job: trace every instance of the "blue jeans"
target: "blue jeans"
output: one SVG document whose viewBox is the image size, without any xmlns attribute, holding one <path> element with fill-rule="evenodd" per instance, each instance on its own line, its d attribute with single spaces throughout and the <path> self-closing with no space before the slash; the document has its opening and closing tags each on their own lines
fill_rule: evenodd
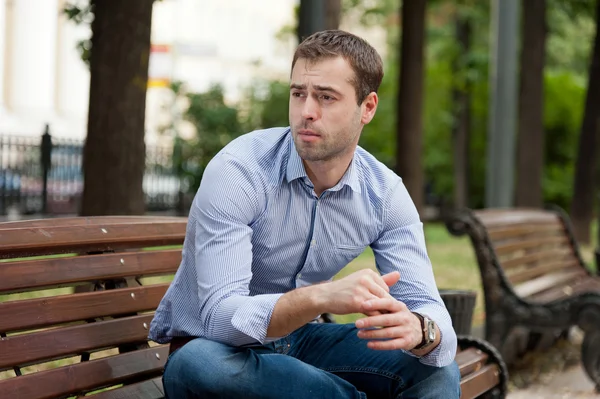
<svg viewBox="0 0 600 399">
<path fill-rule="evenodd" d="M 357 337 L 357 329 L 351 324 L 322 324 L 310 323 L 276 342 L 261 346 L 239 348 L 201 338 L 193 340 L 171 354 L 165 367 L 163 382 L 167 399 L 206 398 L 258 398 L 262 399 L 307 398 L 381 398 L 458 399 L 460 395 L 460 375 L 456 363 L 440 368 L 424 365 L 417 359 L 401 351 L 377 351 L 367 348 L 366 341 Z"/>
</svg>

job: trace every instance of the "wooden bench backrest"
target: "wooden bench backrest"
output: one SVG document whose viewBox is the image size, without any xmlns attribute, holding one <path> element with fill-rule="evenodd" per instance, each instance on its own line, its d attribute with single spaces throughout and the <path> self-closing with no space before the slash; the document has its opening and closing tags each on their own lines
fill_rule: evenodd
<svg viewBox="0 0 600 399">
<path fill-rule="evenodd" d="M 124 388 L 98 393 L 96 398 L 131 397 L 162 397 L 160 378 L 169 347 L 146 341 L 153 314 L 181 260 L 181 247 L 185 234 L 187 220 L 183 218 L 161 217 L 82 217 L 6 223 L 0 223 L 0 331 L 0 396 L 24 399 L 59 398 L 79 395 L 124 383 Z"/>
<path fill-rule="evenodd" d="M 516 295 L 524 299 L 543 302 L 555 300 L 572 295 L 578 291 L 588 289 L 587 285 L 590 284 L 589 273 L 585 268 L 565 222 L 559 213 L 545 210 L 500 209 L 474 211 L 474 215 L 485 229 L 490 243 L 493 248 L 498 263 Z"/>
</svg>

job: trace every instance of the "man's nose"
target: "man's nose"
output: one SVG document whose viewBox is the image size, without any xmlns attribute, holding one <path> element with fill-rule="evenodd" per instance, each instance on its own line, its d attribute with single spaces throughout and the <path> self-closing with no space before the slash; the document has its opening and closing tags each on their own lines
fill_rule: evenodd
<svg viewBox="0 0 600 399">
<path fill-rule="evenodd" d="M 302 115 L 303 119 L 311 120 L 315 120 L 318 119 L 319 111 L 319 107 L 318 102 L 314 99 L 312 97 L 308 96 L 305 101 L 303 107 L 302 111 Z"/>
</svg>

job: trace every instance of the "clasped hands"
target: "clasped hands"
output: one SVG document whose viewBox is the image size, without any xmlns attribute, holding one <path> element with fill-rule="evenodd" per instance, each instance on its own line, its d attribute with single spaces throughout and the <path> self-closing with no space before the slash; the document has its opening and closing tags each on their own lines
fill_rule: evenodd
<svg viewBox="0 0 600 399">
<path fill-rule="evenodd" d="M 336 314 L 362 313 L 367 316 L 356 321 L 355 325 L 359 329 L 358 337 L 369 341 L 367 347 L 377 350 L 395 350 L 400 349 L 411 350 L 422 341 L 422 332 L 420 320 L 407 307 L 403 302 L 397 300 L 390 295 L 389 288 L 399 281 L 400 275 L 397 271 L 382 276 L 370 269 L 364 269 L 343 278 L 330 283 L 329 291 L 331 295 L 328 305 L 331 313 Z"/>
</svg>

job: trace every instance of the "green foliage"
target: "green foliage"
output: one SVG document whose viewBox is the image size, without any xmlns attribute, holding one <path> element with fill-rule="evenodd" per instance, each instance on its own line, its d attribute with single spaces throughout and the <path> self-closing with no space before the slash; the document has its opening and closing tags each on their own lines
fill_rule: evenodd
<svg viewBox="0 0 600 399">
<path fill-rule="evenodd" d="M 94 17 L 94 1 L 88 0 L 80 0 L 78 1 L 66 3 L 63 9 L 63 13 L 67 16 L 67 18 L 77 24 L 91 24 Z M 86 38 L 77 42 L 76 47 L 82 60 L 89 66 L 92 45 L 91 38 Z"/>
<path fill-rule="evenodd" d="M 546 68 L 553 70 L 567 70 L 582 76 L 587 76 L 589 65 L 589 58 L 595 32 L 595 26 L 593 6 L 593 2 L 589 1 L 563 0 L 551 2 L 547 13 L 548 24 L 550 33 L 547 40 Z"/>
<path fill-rule="evenodd" d="M 213 85 L 208 91 L 201 93 L 191 93 L 186 95 L 189 105 L 184 114 L 184 118 L 192 123 L 196 129 L 196 137 L 191 140 L 184 140 L 177 137 L 174 148 L 174 164 L 179 176 L 183 178 L 188 192 L 194 192 L 198 189 L 202 175 L 209 162 L 224 146 L 243 132 L 237 109 L 225 104 L 223 89 L 220 85 Z"/>
<path fill-rule="evenodd" d="M 249 131 L 265 128 L 287 126 L 289 125 L 288 107 L 289 101 L 289 82 L 280 81 L 276 80 L 272 81 L 261 81 L 255 82 L 248 88 L 246 98 L 241 107 L 245 112 L 245 117 L 243 118 L 244 130 Z"/>
<path fill-rule="evenodd" d="M 570 208 L 575 159 L 577 152 L 577 144 L 584 107 L 585 87 L 583 79 L 575 77 L 572 73 L 563 72 L 559 73 L 547 73 L 545 77 L 545 93 L 544 122 L 546 134 L 545 157 L 545 171 L 543 181 L 544 198 L 547 203 L 554 203 L 566 209 Z"/>
<path fill-rule="evenodd" d="M 488 119 L 489 87 L 488 88 L 490 9 L 489 2 L 466 0 L 454 2 L 439 0 L 428 4 L 428 17 L 426 43 L 426 68 L 423 123 L 424 163 L 426 180 L 432 195 L 447 201 L 451 201 L 454 187 L 452 141 L 455 107 L 452 100 L 452 90 L 470 90 L 471 100 L 469 206 L 484 207 Z M 572 180 L 577 143 L 582 115 L 590 47 L 595 30 L 593 10 L 588 1 L 568 0 L 550 0 L 548 4 L 548 20 L 549 30 L 545 79 L 545 96 L 544 123 L 546 134 L 544 175 L 543 180 L 544 202 L 557 204 L 568 210 L 572 189 Z M 194 141 L 177 144 L 181 155 L 181 171 L 191 179 L 191 189 L 196 188 L 206 163 L 227 142 L 241 133 L 260 128 L 288 125 L 288 110 L 289 92 L 288 81 L 255 81 L 248 89 L 243 100 L 237 105 L 225 105 L 221 87 L 215 87 L 205 93 L 189 95 L 190 105 L 185 117 L 197 127 L 198 137 Z M 399 0 L 343 0 L 343 20 L 362 23 L 363 27 L 384 26 L 386 30 L 385 75 L 378 94 L 380 99 L 377 114 L 371 123 L 365 127 L 359 144 L 392 169 L 395 165 L 396 139 L 396 117 L 399 59 Z M 471 45 L 467 54 L 462 51 L 456 40 L 455 15 L 470 19 L 472 26 Z"/>
<path fill-rule="evenodd" d="M 379 160 L 392 169 L 395 167 L 396 137 L 396 96 L 398 83 L 397 72 L 397 64 L 393 63 L 389 63 L 386 67 L 382 83 L 378 92 L 379 100 L 378 108 L 375 116 L 371 123 L 366 125 L 361 136 L 359 144 L 361 146 L 374 155 Z"/>
</svg>

